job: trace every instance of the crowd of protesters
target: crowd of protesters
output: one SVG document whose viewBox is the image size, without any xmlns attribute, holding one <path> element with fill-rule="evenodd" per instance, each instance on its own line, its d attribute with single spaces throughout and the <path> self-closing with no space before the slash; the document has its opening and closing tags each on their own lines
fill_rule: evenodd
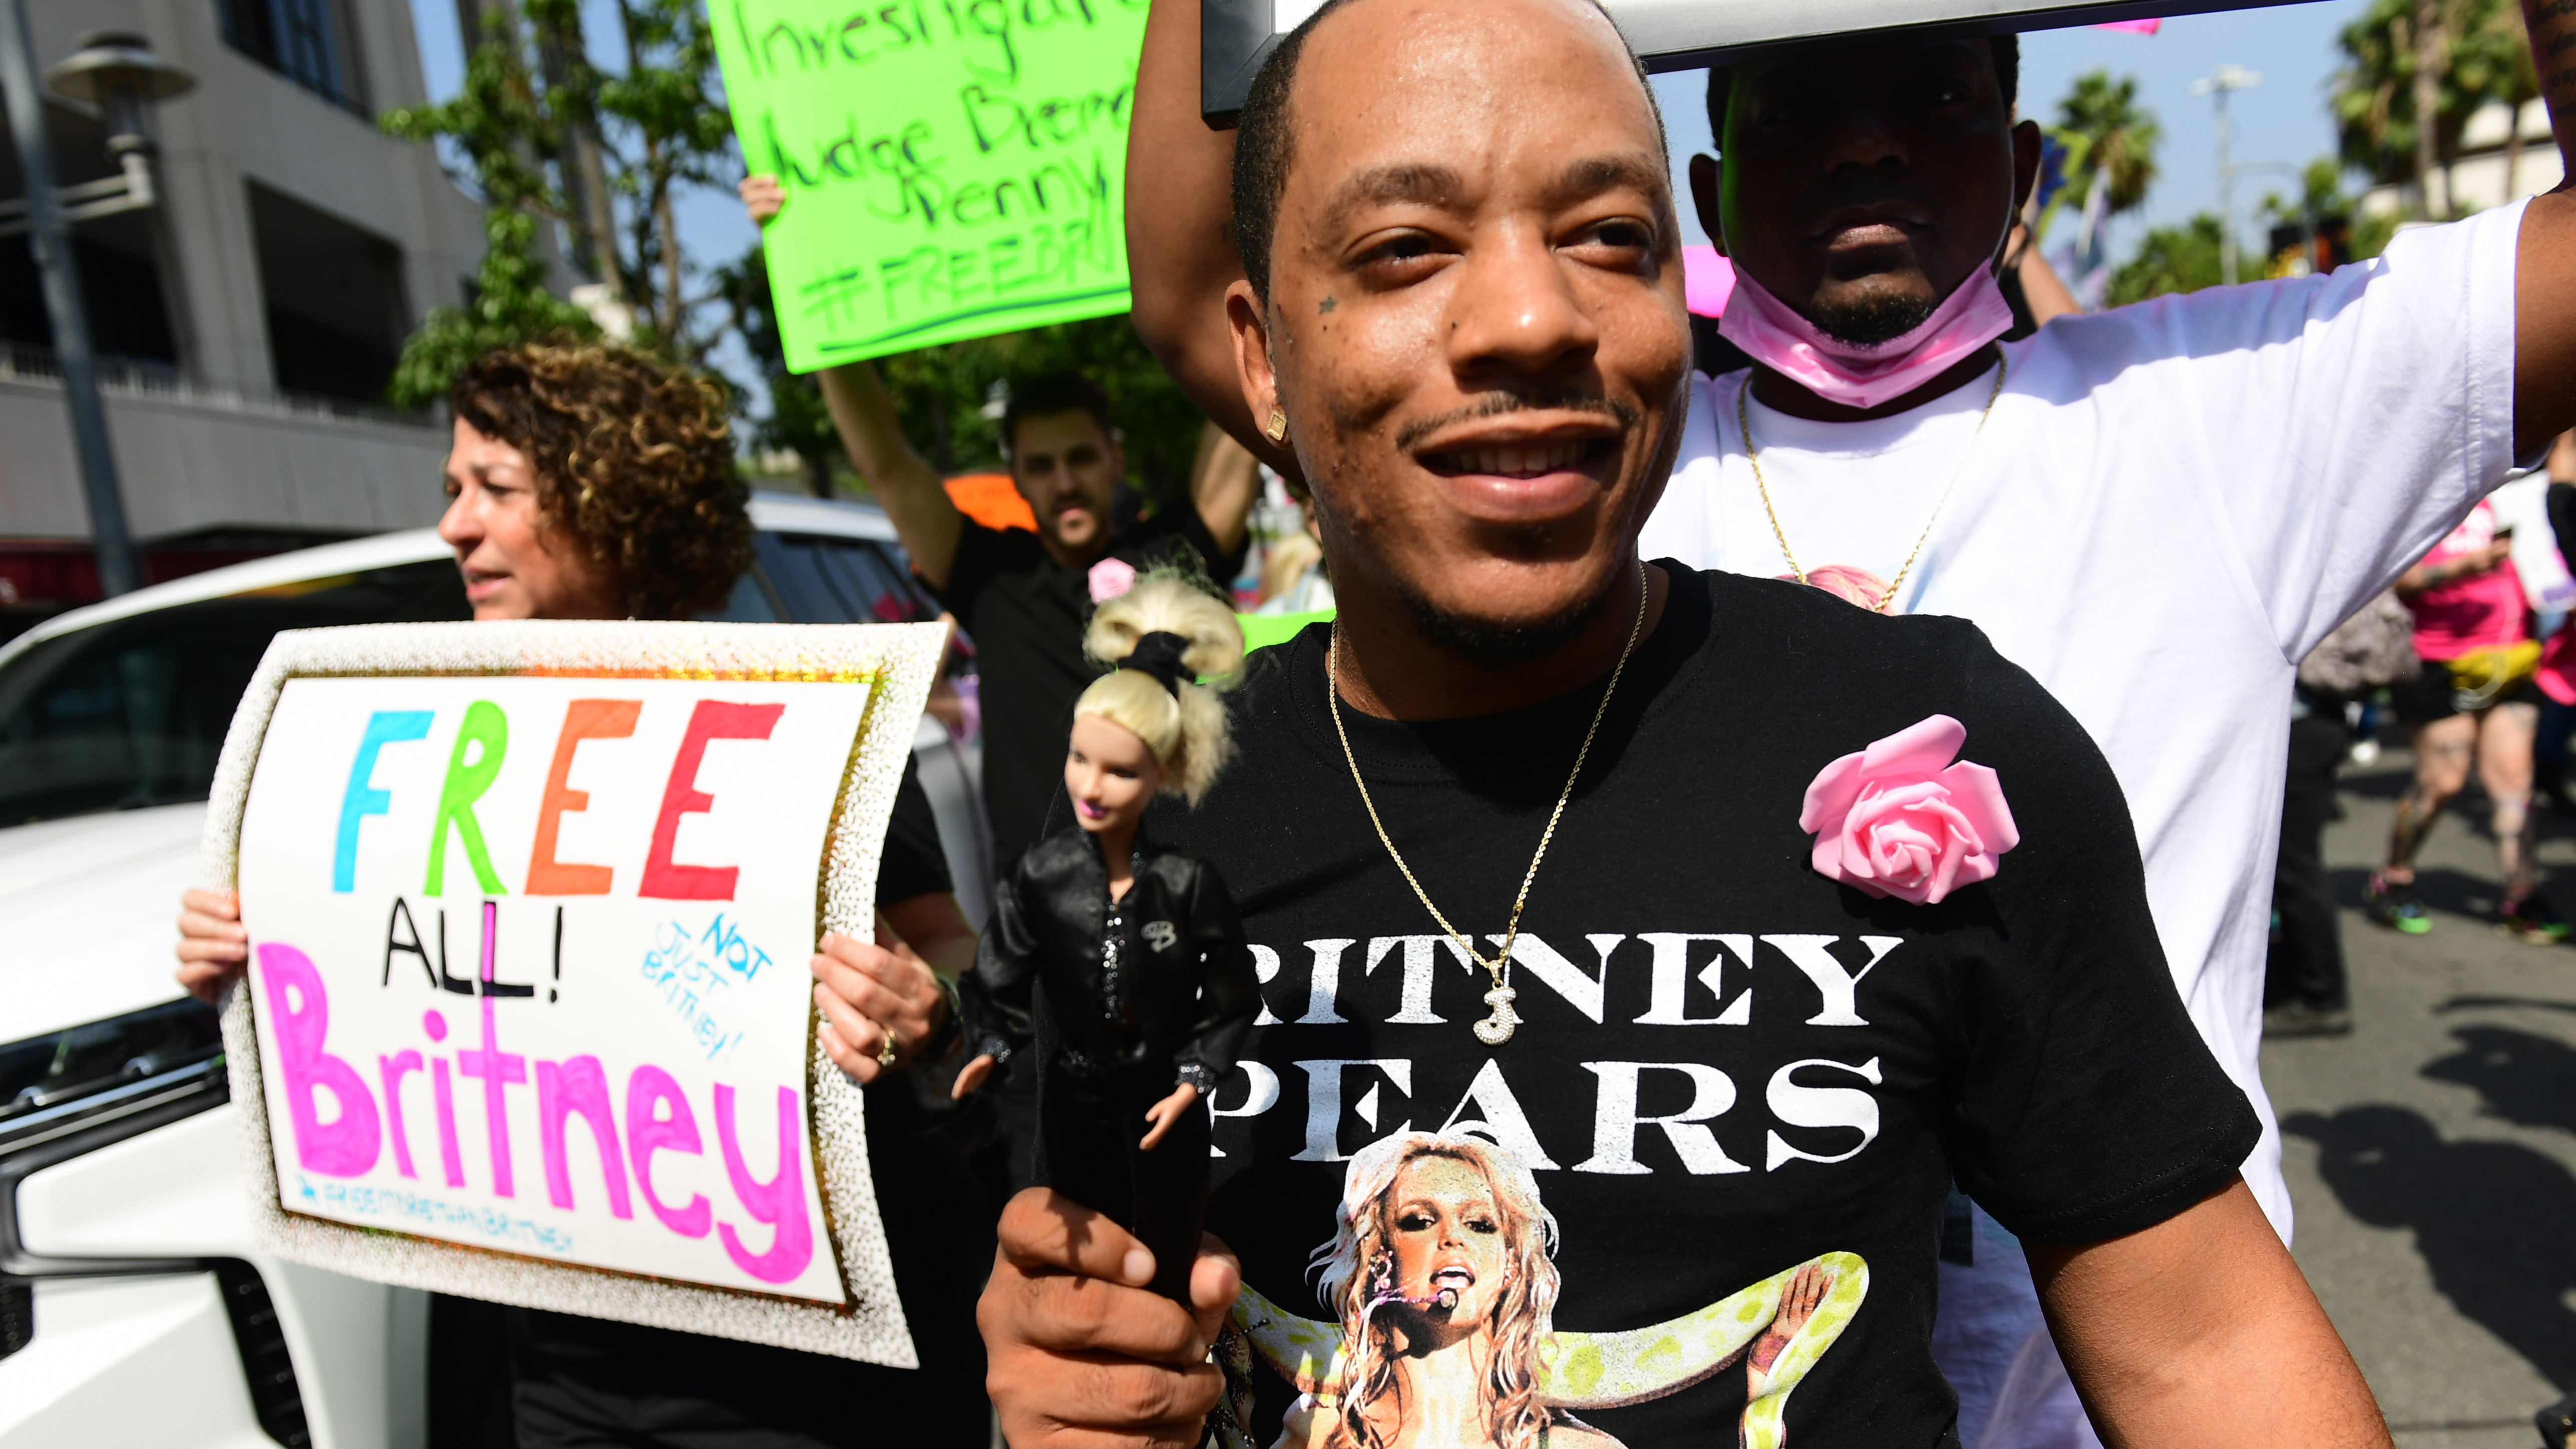
<svg viewBox="0 0 2576 1449">
<path fill-rule="evenodd" d="M 1213 423 L 1183 500 L 1126 518 L 1122 435 L 1102 389 L 1076 373 L 1013 380 L 999 441 L 1034 528 L 995 528 L 961 512 L 868 363 L 819 375 L 841 443 L 925 587 L 976 645 L 987 818 L 999 869 L 1067 825 L 1059 786 L 1091 609 L 1157 567 L 1234 580 L 1266 468 L 1298 498 L 1303 524 L 1265 569 L 1274 612 L 1342 611 L 1250 670 L 1246 760 L 1189 824 L 1209 846 L 1321 797 L 1280 798 L 1291 772 L 1343 762 L 1291 746 L 1306 695 L 1325 694 L 1353 778 L 1366 758 L 1488 835 L 1517 830 L 1523 804 L 1468 763 L 1525 749 L 1553 772 L 1560 700 L 1641 671 L 1593 779 L 1556 808 L 1659 769 L 1698 789 L 1715 745 L 1657 713 L 1732 669 L 1768 702 L 1786 649 L 1815 697 L 1940 699 L 2023 747 L 2065 800 L 2018 794 L 2033 862 L 2072 860 L 2056 892 L 1996 890 L 2009 919 L 2101 968 L 2097 986 L 2003 981 L 2068 1024 L 2123 991 L 2142 1004 L 2097 1045 L 2206 1111 L 2178 1127 L 2105 1085 L 2079 1120 L 1952 1082 L 1957 1134 L 1911 1126 L 1953 1199 L 1939 1243 L 1871 1270 L 1926 1289 L 1921 1320 L 1878 1338 L 1891 1370 L 1858 1396 L 1888 1424 L 1957 1412 L 1962 1443 L 2089 1443 L 2087 1410 L 2152 1443 L 2206 1414 L 2155 1385 L 2226 1395 L 2232 1442 L 2374 1443 L 2367 1391 L 2281 1246 L 2289 1215 L 2256 1042 L 2352 1029 L 2322 836 L 2358 714 L 2385 701 L 2416 763 L 2367 912 L 2401 933 L 2432 928 L 2412 881 L 2422 840 L 2475 775 L 2499 852 L 2498 928 L 2537 945 L 2569 937 L 2533 866 L 2533 792 L 2562 790 L 2575 694 L 2575 443 L 2561 436 L 2547 478 L 2488 496 L 2576 416 L 2576 290 L 2576 215 L 2551 202 L 2413 234 L 2368 268 L 2082 316 L 2012 222 L 2037 166 L 2036 132 L 2013 123 L 2013 40 L 1830 42 L 1711 75 L 1708 111 L 1727 156 L 1691 164 L 1701 219 L 1731 244 L 1738 290 L 1720 330 L 1750 371 L 1692 372 L 1653 105 L 1598 13 L 1552 0 L 1448 0 L 1396 24 L 1383 0 L 1336 0 L 1299 27 L 1262 70 L 1239 137 L 1199 121 L 1197 0 L 1155 0 L 1135 103 L 1129 184 L 1138 330 Z M 1032 1185 L 1030 1072 L 1013 1072 L 996 1145 L 944 1131 L 917 1080 L 955 1045 L 948 986 L 975 958 L 924 796 L 907 774 L 880 868 L 878 939 L 825 938 L 811 961 L 827 1054 L 865 1089 L 871 1163 L 919 1370 L 893 1370 L 554 1313 L 439 1299 L 432 1317 L 440 1414 L 519 1445 L 987 1443 L 988 1429 L 1192 1443 L 1225 1384 L 1224 1424 L 1250 1409 L 1249 1388 L 1205 1361 L 1244 1274 L 1281 1260 L 1276 1242 L 1203 1257 L 1186 1306 L 1151 1296 L 1119 1229 Z M 497 350 L 456 380 L 443 523 L 477 619 L 685 617 L 717 606 L 750 562 L 750 524 L 719 390 L 627 349 L 567 342 Z M 1369 840 L 1245 846 L 1255 929 L 1312 911 L 1411 915 Z M 210 999 L 238 979 L 248 945 L 231 898 L 192 890 L 181 917 L 181 981 Z M 1407 1409 L 1322 1404 L 1314 1384 L 1281 1422 L 1327 1444 L 1403 1442 Z M 1608 1439 L 1498 1368 L 1482 1394 L 1528 1399 L 1496 1442 Z M 1984 635 L 1890 634 L 1750 576 L 1823 584 L 1868 612 L 1965 617 Z M 1598 154 L 1586 168 L 1523 185 L 1547 148 L 1500 119 L 1528 108 Z M 1594 502 L 1554 509 L 1522 451 L 1583 456 Z M 2049 811 L 2098 796 L 2117 850 L 2066 852 Z M 1366 124 L 1309 111 L 1301 65 L 1386 108 Z M 1915 210 L 1833 207 L 1858 170 L 1905 179 Z M 2336 431 L 2330 397 L 2355 389 L 2432 401 Z M 1558 868 L 1615 898 L 1648 864 L 1599 854 Z M 2215 484 L 2213 453 L 2260 436 L 2278 462 Z M 2281 812 L 2270 930 L 2252 893 L 2274 798 Z M 763 224 L 785 204 L 774 178 L 750 177 L 741 196 Z M 1935 1035 L 2009 1031 L 1955 1001 Z M 1418 161 L 1447 104 L 1481 120 Z M 1731 607 L 1778 631 L 1749 641 L 1710 624 Z M 1579 818 L 1573 852 L 1666 847 L 1605 838 Z M 2169 706 L 2217 690 L 2220 707 L 2184 728 Z M 2058 1054 L 2014 1060 L 2031 1083 L 2074 1068 Z M 1333 239 L 1379 213 L 1394 241 Z M 1436 67 L 1414 53 L 1429 34 L 1459 42 Z M 1390 1028 L 1440 1021 L 1410 995 Z M 1935 645 L 1973 688 L 1920 667 Z M 2194 1186 L 2136 1190 L 2132 1165 Z M 1805 1240 L 1773 1203 L 1757 1230 Z M 1747 846 L 1704 846 L 1720 879 Z M 1807 226 L 1850 243 L 1830 266 Z M 1643 1186 L 1638 1211 L 1688 1216 Z M 1424 107 L 1420 74 L 1458 91 Z"/>
</svg>

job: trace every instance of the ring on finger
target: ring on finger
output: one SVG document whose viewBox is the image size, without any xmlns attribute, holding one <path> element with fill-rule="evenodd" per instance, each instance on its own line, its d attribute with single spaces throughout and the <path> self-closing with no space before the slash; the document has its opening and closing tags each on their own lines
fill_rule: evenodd
<svg viewBox="0 0 2576 1449">
<path fill-rule="evenodd" d="M 881 1024 L 877 1024 L 881 1040 L 875 1059 L 880 1068 L 890 1068 L 894 1065 L 900 1045 L 897 1035 L 891 1027 Z"/>
</svg>

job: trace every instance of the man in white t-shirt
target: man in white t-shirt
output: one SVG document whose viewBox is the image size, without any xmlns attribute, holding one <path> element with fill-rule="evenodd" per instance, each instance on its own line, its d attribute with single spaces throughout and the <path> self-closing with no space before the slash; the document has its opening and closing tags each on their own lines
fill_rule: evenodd
<svg viewBox="0 0 2576 1449">
<path fill-rule="evenodd" d="M 1789 48 L 1712 78 L 1712 121 L 1727 162 L 1693 161 L 1701 217 L 1738 269 L 1725 331 L 1764 366 L 1696 379 L 1673 479 L 1641 542 L 1644 555 L 1757 575 L 1807 574 L 1870 607 L 1967 616 L 2065 703 L 2102 746 L 2130 799 L 2161 941 L 2193 1019 L 2264 1117 L 2264 1136 L 2243 1175 L 2286 1238 L 2290 1209 L 2258 1068 L 2262 966 L 2293 667 L 2305 652 L 2576 417 L 2576 198 L 2562 193 L 2401 237 L 2384 258 L 2316 277 L 2206 292 L 2053 323 L 2030 340 L 1999 344 L 2007 317 L 1991 281 L 2010 220 L 2039 166 L 2039 131 L 2010 115 L 2018 47 L 1995 40 L 1861 38 Z M 1206 131 L 1178 100 L 1196 87 L 1140 88 L 1130 150 L 1129 231 L 1138 331 L 1198 403 L 1274 467 L 1295 466 L 1247 412 L 1216 300 L 1242 269 L 1220 221 L 1229 135 Z M 1967 1446 L 2046 1443 L 2043 1424 L 2089 1439 L 2047 1340 L 2015 1245 L 1976 1218 L 1942 1303 Z M 1196 5 L 1157 3 L 1145 63 L 1159 71 L 1194 66 Z M 2546 43 L 2576 44 L 2576 17 L 2550 5 L 2534 36 L 2549 95 L 2576 85 L 2576 65 Z M 2563 155 L 2576 128 L 2574 107 L 2555 118 Z"/>
<path fill-rule="evenodd" d="M 1923 157 L 1953 151 L 1939 104 L 1882 105 L 1922 64 L 1917 47 L 1823 46 L 1711 76 L 1709 110 L 1726 161 L 1695 157 L 1691 175 L 1702 219 L 1752 286 L 1721 329 L 1758 360 L 1752 370 L 1697 380 L 1682 460 L 1640 546 L 1698 566 L 1768 576 L 1829 572 L 1867 606 L 1967 617 L 2054 693 L 2098 740 L 2130 799 L 2165 952 L 2194 1021 L 2266 1119 L 2245 1177 L 2286 1239 L 2291 1212 L 2258 1060 L 2266 935 L 2293 668 L 2328 630 L 2387 584 L 2567 420 L 2568 196 L 2401 234 L 2382 259 L 2311 277 L 2201 292 L 2053 322 L 2028 340 L 1998 345 L 1934 316 L 1977 288 L 2005 222 L 1952 201 L 1962 188 Z M 2014 1342 L 2047 1343 L 2016 1252 L 1980 1220 L 1981 1261 L 1945 1270 L 1944 1320 L 1968 1419 L 1991 1409 L 1994 1445 L 2033 1442 L 2032 1366 L 2013 1372 Z M 2025 122 L 2016 142 L 2025 187 L 2037 138 Z M 1906 357 L 1908 344 L 1955 347 L 1958 361 Z"/>
</svg>

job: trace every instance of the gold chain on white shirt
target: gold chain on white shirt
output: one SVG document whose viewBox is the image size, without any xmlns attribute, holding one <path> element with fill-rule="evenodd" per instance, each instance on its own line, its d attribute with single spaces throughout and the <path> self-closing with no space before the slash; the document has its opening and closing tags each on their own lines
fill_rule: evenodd
<svg viewBox="0 0 2576 1449">
<path fill-rule="evenodd" d="M 1948 497 L 1963 473 L 1976 441 L 2003 388 L 2009 359 L 1999 359 L 1993 387 L 1968 441 L 1903 565 L 1872 606 L 1875 611 L 1885 615 L 1915 564 Z M 1791 552 L 1759 464 L 1757 451 L 1750 433 L 1747 401 L 1752 375 L 1749 369 L 1744 383 L 1739 386 L 1737 404 L 1739 428 L 1761 500 L 1782 554 L 1799 584 L 1809 583 L 1807 572 Z"/>
</svg>

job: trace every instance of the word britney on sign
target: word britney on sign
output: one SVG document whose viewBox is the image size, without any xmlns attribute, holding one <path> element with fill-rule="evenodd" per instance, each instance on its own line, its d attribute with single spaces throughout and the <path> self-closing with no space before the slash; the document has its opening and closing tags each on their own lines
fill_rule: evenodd
<svg viewBox="0 0 2576 1449">
<path fill-rule="evenodd" d="M 915 626 L 810 632 L 873 658 L 876 669 L 679 670 L 655 650 L 656 670 L 462 668 L 448 675 L 291 666 L 296 635 L 272 648 L 270 708 L 246 698 L 226 767 L 249 761 L 232 860 L 253 951 L 247 991 L 226 1025 L 238 1056 L 256 1064 L 255 1135 L 275 1174 L 264 1190 L 264 1236 L 289 1257 L 392 1281 L 902 1364 L 910 1357 L 867 1178 L 855 1088 L 814 1064 L 809 986 L 795 962 L 826 929 L 863 930 L 875 854 L 941 633 Z M 549 629 L 668 645 L 668 631 L 721 626 L 482 626 L 448 636 L 462 643 Z M 316 634 L 306 650 L 357 644 Z M 209 848 L 227 805 L 220 780 Z M 387 1257 L 387 1234 L 419 1244 Z"/>
<path fill-rule="evenodd" d="M 981 335 L 1124 311 L 1129 301 L 1123 230 L 1124 155 L 1147 0 L 722 0 L 714 35 L 749 168 L 778 175 L 789 203 L 763 237 L 790 367 L 798 371 Z"/>
</svg>

